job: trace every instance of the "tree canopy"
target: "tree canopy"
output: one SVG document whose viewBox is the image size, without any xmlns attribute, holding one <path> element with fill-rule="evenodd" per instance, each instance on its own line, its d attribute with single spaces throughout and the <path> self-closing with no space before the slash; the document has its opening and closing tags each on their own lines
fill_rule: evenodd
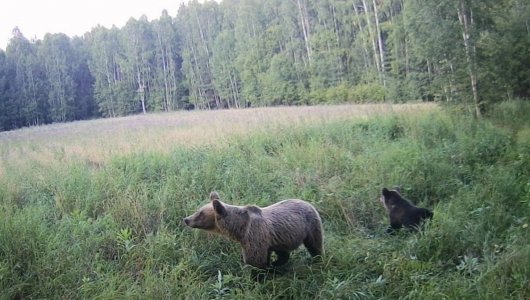
<svg viewBox="0 0 530 300">
<path fill-rule="evenodd" d="M 93 118 L 123 116 L 129 114 L 186 109 L 240 108 L 250 106 L 290 105 L 345 102 L 397 102 L 422 99 L 462 104 L 478 117 L 489 103 L 515 97 L 527 98 L 530 93 L 530 2 L 518 0 L 284 0 L 231 0 L 199 2 L 195 0 L 181 6 L 176 16 L 170 16 L 165 10 L 157 20 L 131 18 L 123 28 L 97 26 L 80 37 L 69 37 L 63 34 L 48 34 L 41 40 L 28 40 L 17 27 L 5 51 L 0 50 L 0 130 L 8 130 L 26 126 Z"/>
</svg>

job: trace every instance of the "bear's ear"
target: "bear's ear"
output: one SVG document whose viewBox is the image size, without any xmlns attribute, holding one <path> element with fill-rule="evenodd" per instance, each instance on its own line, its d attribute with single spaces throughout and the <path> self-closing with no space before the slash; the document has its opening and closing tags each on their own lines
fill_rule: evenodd
<svg viewBox="0 0 530 300">
<path fill-rule="evenodd" d="M 226 214 L 226 209 L 221 202 L 217 199 L 213 199 L 212 202 L 213 207 L 216 213 L 221 216 L 225 216 Z"/>
<path fill-rule="evenodd" d="M 210 195 L 210 200 L 220 200 L 220 198 L 217 192 L 211 192 Z"/>
<path fill-rule="evenodd" d="M 401 194 L 401 190 L 399 186 L 395 186 L 394 189 L 396 191 L 400 194 Z"/>
<path fill-rule="evenodd" d="M 386 188 L 383 188 L 382 191 L 382 195 L 387 198 L 391 196 L 391 192 Z"/>
<path fill-rule="evenodd" d="M 245 207 L 247 211 L 257 214 L 261 214 L 261 208 L 257 207 L 259 206 L 254 205 L 250 205 Z"/>
</svg>

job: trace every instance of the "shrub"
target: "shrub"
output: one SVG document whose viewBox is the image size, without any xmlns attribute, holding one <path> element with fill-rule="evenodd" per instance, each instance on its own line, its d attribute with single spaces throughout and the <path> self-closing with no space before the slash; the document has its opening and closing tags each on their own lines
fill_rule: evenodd
<svg viewBox="0 0 530 300">
<path fill-rule="evenodd" d="M 377 83 L 368 83 L 366 84 L 360 84 L 356 86 L 351 89 L 348 97 L 351 102 L 358 103 L 377 102 L 381 102 L 385 100 L 385 91 L 384 87 Z"/>
</svg>

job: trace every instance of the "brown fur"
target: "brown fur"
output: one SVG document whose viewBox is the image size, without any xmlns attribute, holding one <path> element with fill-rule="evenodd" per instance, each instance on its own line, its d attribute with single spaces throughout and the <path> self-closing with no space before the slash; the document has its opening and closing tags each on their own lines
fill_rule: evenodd
<svg viewBox="0 0 530 300">
<path fill-rule="evenodd" d="M 285 200 L 263 208 L 254 205 L 246 206 L 239 206 L 231 205 L 221 202 L 217 193 L 213 192 L 210 194 L 211 202 L 201 208 L 192 215 L 183 220 L 187 226 L 205 230 L 223 235 L 237 241 L 241 244 L 244 263 L 263 269 L 269 266 L 270 256 L 273 251 L 277 254 L 277 260 L 272 264 L 278 266 L 284 264 L 288 261 L 290 252 L 296 249 L 303 243 L 312 256 L 323 255 L 323 231 L 320 217 L 316 209 L 310 204 L 302 200 L 295 199 Z"/>
<path fill-rule="evenodd" d="M 389 190 L 383 187 L 380 199 L 388 214 L 390 222 L 390 227 L 386 232 L 392 232 L 401 228 L 404 227 L 408 229 L 418 229 L 422 222 L 427 219 L 432 219 L 433 215 L 432 211 L 427 209 L 414 206 L 410 201 L 401 196 L 399 188 L 396 187 L 395 190 Z"/>
</svg>

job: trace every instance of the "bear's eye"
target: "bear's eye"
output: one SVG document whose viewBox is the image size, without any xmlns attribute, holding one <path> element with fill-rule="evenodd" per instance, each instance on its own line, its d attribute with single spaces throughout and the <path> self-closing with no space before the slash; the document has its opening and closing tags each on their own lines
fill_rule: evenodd
<svg viewBox="0 0 530 300">
<path fill-rule="evenodd" d="M 201 211 L 200 213 L 199 211 L 198 217 L 202 217 L 204 213 Z"/>
</svg>

